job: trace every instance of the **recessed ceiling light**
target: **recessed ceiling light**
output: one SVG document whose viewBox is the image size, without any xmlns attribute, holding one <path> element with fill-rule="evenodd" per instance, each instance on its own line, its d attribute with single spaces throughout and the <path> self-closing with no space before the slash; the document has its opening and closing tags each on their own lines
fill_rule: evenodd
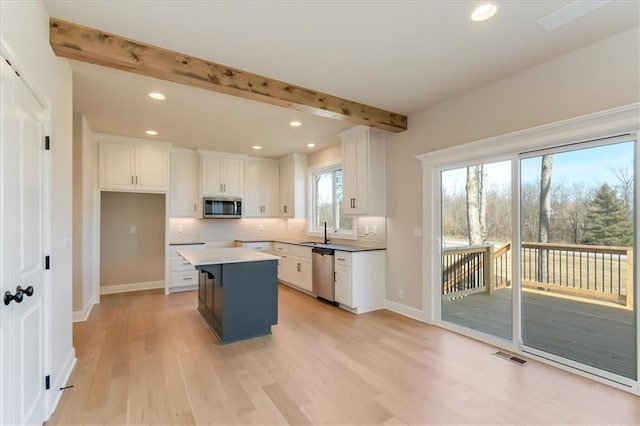
<svg viewBox="0 0 640 426">
<path fill-rule="evenodd" d="M 261 150 L 262 148 L 262 146 L 256 145 L 252 146 L 252 149 L 257 150 Z"/>
<path fill-rule="evenodd" d="M 149 135 L 155 136 L 158 135 L 158 132 L 154 130 L 147 130 L 145 133 Z"/>
<path fill-rule="evenodd" d="M 488 19 L 494 16 L 498 9 L 497 5 L 493 3 L 485 3 L 474 10 L 470 18 L 474 21 L 483 21 Z"/>
<path fill-rule="evenodd" d="M 292 121 L 288 124 L 292 127 L 299 127 L 303 124 L 301 122 L 297 121 Z"/>
<path fill-rule="evenodd" d="M 156 100 L 164 100 L 167 98 L 162 93 L 156 92 L 152 92 L 148 94 L 149 97 Z"/>
<path fill-rule="evenodd" d="M 311 148 L 315 147 L 315 144 L 313 143 L 309 143 L 308 142 L 307 147 Z"/>
</svg>

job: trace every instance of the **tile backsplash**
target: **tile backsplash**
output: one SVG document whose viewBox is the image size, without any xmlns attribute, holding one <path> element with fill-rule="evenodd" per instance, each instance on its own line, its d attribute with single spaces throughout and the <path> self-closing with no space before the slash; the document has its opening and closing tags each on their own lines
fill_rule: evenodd
<svg viewBox="0 0 640 426">
<path fill-rule="evenodd" d="M 173 218 L 170 221 L 169 241 L 173 243 L 197 241 L 229 241 L 238 239 L 243 240 L 276 240 L 321 241 L 322 238 L 307 236 L 307 222 L 303 219 L 214 219 Z M 384 247 L 386 239 L 386 217 L 360 217 L 357 221 L 357 239 L 353 240 L 333 238 L 329 237 L 332 243 L 368 247 Z"/>
</svg>

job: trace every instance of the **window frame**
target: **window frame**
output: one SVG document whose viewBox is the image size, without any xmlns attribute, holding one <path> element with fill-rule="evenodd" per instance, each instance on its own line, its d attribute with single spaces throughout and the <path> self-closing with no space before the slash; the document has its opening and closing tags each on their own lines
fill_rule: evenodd
<svg viewBox="0 0 640 426">
<path fill-rule="evenodd" d="M 307 223 L 307 235 L 313 237 L 324 237 L 324 229 L 319 229 L 314 227 L 317 213 L 316 198 L 315 177 L 320 174 L 342 170 L 344 174 L 342 162 L 330 162 L 308 168 L 308 181 L 309 219 Z M 327 227 L 328 238 L 346 239 L 353 240 L 357 240 L 357 217 L 352 217 L 352 229 L 339 228 L 337 229 Z M 336 195 L 334 189 L 332 202 L 333 206 L 332 211 L 335 216 L 336 209 Z"/>
</svg>

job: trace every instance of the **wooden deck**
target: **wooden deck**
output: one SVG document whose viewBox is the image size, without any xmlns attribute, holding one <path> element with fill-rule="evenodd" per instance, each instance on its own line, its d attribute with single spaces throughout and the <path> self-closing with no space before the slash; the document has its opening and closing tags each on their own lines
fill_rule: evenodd
<svg viewBox="0 0 640 426">
<path fill-rule="evenodd" d="M 631 310 L 573 299 L 561 298 L 540 293 L 524 291 L 523 296 L 522 321 L 523 327 L 522 333 L 525 345 L 633 379 L 636 379 L 636 347 L 634 318 Z M 442 315 L 444 320 L 506 339 L 511 341 L 511 289 L 494 290 L 493 296 L 486 293 L 478 293 L 459 299 L 443 302 Z"/>
</svg>

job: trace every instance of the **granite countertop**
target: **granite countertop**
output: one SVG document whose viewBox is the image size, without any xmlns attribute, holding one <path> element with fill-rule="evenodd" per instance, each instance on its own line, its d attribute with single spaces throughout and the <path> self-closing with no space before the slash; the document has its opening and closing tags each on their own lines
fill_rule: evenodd
<svg viewBox="0 0 640 426">
<path fill-rule="evenodd" d="M 352 246 L 336 244 L 324 244 L 319 242 L 301 241 L 281 239 L 272 240 L 260 239 L 262 240 L 250 239 L 245 240 L 235 240 L 240 243 L 263 242 L 273 242 L 297 245 L 309 247 L 315 247 L 331 249 L 342 251 L 351 252 L 373 251 L 382 250 L 387 250 L 383 247 L 364 247 Z"/>
<path fill-rule="evenodd" d="M 190 263 L 195 266 L 232 263 L 238 263 L 260 261 L 278 260 L 277 256 L 272 255 L 245 248 L 206 248 L 202 250 L 179 250 L 177 253 L 187 260 Z"/>
</svg>

